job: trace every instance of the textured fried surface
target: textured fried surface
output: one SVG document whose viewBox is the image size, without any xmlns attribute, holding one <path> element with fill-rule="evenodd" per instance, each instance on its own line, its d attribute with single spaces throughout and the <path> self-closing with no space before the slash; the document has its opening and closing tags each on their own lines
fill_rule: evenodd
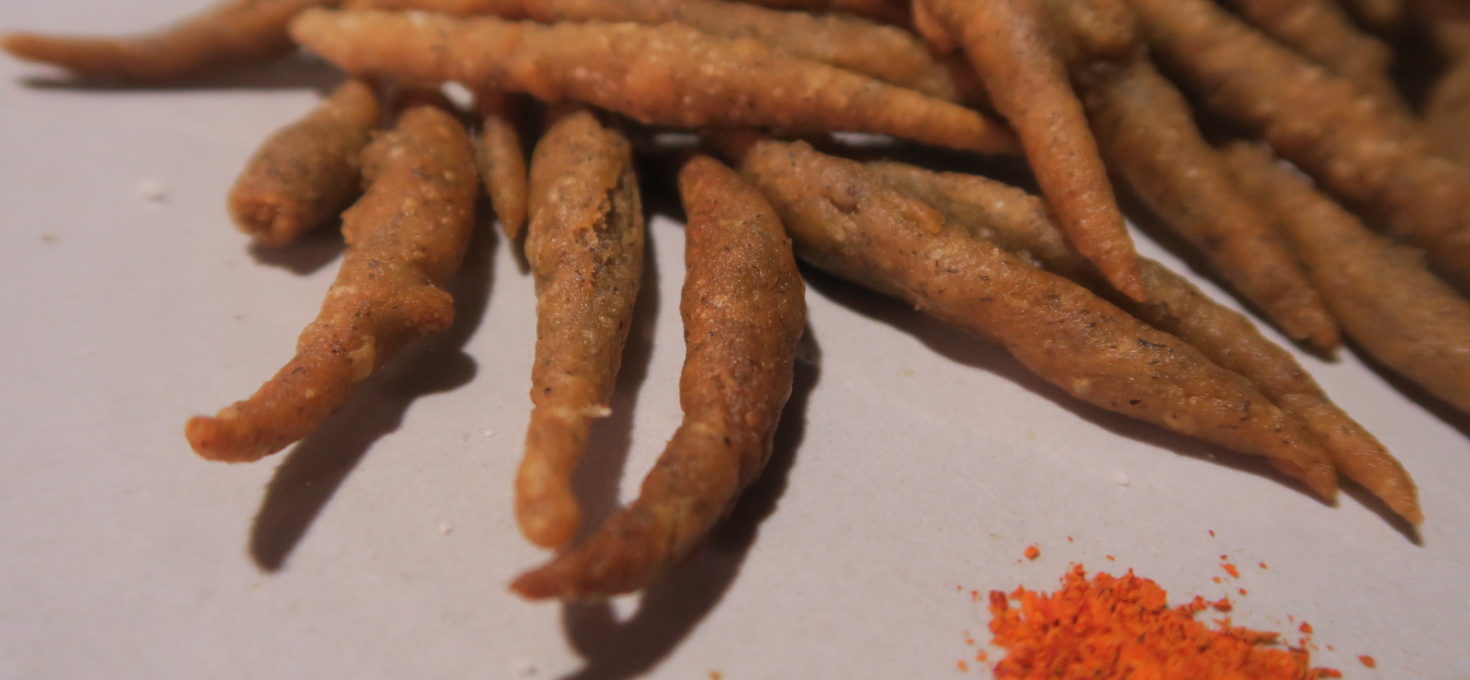
<svg viewBox="0 0 1470 680">
<path fill-rule="evenodd" d="M 525 453 L 516 480 L 516 513 L 520 528 L 529 540 L 546 548 L 566 544 L 580 524 L 580 511 L 571 487 L 571 476 L 585 449 L 591 420 L 609 414 L 608 403 L 615 383 L 642 276 L 645 245 L 644 220 L 629 142 L 619 131 L 606 127 L 587 110 L 574 109 L 559 116 L 535 147 L 530 172 L 530 219 L 525 246 L 537 291 L 537 332 L 531 394 L 534 406 L 527 433 Z"/>
<path fill-rule="evenodd" d="M 304 118 L 272 134 L 254 154 L 231 191 L 227 205 L 237 226 L 263 245 L 284 246 L 297 241 L 303 234 L 327 220 L 352 198 L 359 185 L 362 151 L 379 116 L 378 98 L 370 85 L 350 79 Z"/>
<path fill-rule="evenodd" d="M 343 404 L 357 386 L 410 341 L 447 329 L 453 318 L 453 303 L 441 286 L 459 267 L 471 232 L 477 184 L 467 133 L 449 113 L 429 105 L 405 110 L 393 131 L 378 137 L 364 151 L 363 171 L 370 188 L 343 216 L 343 231 L 348 246 L 339 274 L 327 294 L 318 318 L 299 336 L 296 356 L 250 398 L 221 410 L 215 417 L 193 417 L 184 429 L 191 444 L 202 457 L 238 463 L 262 458 L 307 435 Z"/>
<path fill-rule="evenodd" d="M 514 99 L 494 90 L 483 89 L 476 94 L 476 105 L 482 124 L 474 143 L 476 165 L 506 236 L 514 242 L 524 229 L 527 213 L 528 175 L 526 155 L 519 131 L 521 108 Z"/>
<path fill-rule="evenodd" d="M 637 501 L 613 515 L 587 541 L 518 579 L 512 587 L 529 598 L 595 599 L 641 589 L 689 554 L 745 487 L 766 467 L 777 422 L 792 389 L 794 353 L 804 325 L 803 285 L 792 255 L 790 242 L 769 204 L 733 172 L 707 156 L 692 159 L 680 173 L 680 188 L 688 219 L 686 230 L 686 275 L 681 302 L 687 348 L 679 389 L 684 420 L 644 483 Z"/>
<path fill-rule="evenodd" d="M 547 25 L 423 14 L 311 11 L 292 22 L 292 35 L 306 46 L 353 73 L 387 74 L 418 81 L 450 81 L 527 92 L 543 101 L 578 100 L 630 116 L 646 123 L 694 127 L 714 125 L 768 125 L 807 130 L 841 130 L 887 134 L 924 143 L 976 151 L 1006 153 L 1016 148 L 1008 129 L 972 110 L 821 63 L 788 55 L 755 40 L 718 38 L 678 24 L 651 25 L 590 23 Z"/>
</svg>

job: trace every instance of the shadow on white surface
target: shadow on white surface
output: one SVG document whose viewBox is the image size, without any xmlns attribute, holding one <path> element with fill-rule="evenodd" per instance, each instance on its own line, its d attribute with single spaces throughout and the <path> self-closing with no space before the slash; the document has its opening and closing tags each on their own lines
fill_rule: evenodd
<svg viewBox="0 0 1470 680">
<path fill-rule="evenodd" d="M 341 235 L 341 219 L 333 219 L 306 234 L 302 240 L 287 247 L 269 247 L 253 241 L 248 247 L 248 252 L 257 263 L 283 269 L 302 276 L 312 274 L 337 258 L 345 248 L 345 243 Z"/>
<path fill-rule="evenodd" d="M 198 76 L 173 80 L 163 83 L 143 83 L 120 80 L 80 77 L 46 65 L 33 65 L 39 74 L 26 76 L 21 80 L 27 87 L 40 90 L 73 91 L 89 94 L 112 92 L 141 92 L 255 90 L 313 89 L 324 95 L 331 92 L 345 77 L 339 69 L 323 61 L 298 54 L 268 63 L 243 65 L 214 69 Z"/>
</svg>

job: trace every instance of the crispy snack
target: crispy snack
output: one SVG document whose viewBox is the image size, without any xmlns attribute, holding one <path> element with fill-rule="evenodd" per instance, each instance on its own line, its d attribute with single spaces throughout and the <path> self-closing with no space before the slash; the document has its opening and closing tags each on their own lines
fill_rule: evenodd
<svg viewBox="0 0 1470 680">
<path fill-rule="evenodd" d="M 557 548 L 571 539 L 580 523 L 580 511 L 571 487 L 572 474 L 585 449 L 591 419 L 606 416 L 642 277 L 645 239 L 641 202 L 629 142 L 620 132 L 602 125 L 592 113 L 577 108 L 562 112 L 535 147 L 530 172 L 530 220 L 525 247 L 537 289 L 537 336 L 531 394 L 534 407 L 527 432 L 525 453 L 516 480 L 516 514 L 521 531 L 533 544 Z"/>
<path fill-rule="evenodd" d="M 361 154 L 379 117 L 378 99 L 371 85 L 350 79 L 309 115 L 271 135 L 254 154 L 231 191 L 227 204 L 237 226 L 261 244 L 280 247 L 297 241 L 304 234 L 332 216 L 351 199 L 359 186 Z"/>
<path fill-rule="evenodd" d="M 1457 285 L 1470 289 L 1470 171 L 1438 155 L 1416 121 L 1379 105 L 1344 79 L 1333 75 L 1246 26 L 1209 0 L 1129 0 L 1157 53 L 1178 69 L 1188 84 L 1215 110 L 1246 124 L 1265 137 L 1278 152 L 1317 178 L 1323 185 L 1427 252 L 1438 273 Z"/>
<path fill-rule="evenodd" d="M 1402 466 L 1373 435 L 1332 403 L 1308 372 L 1287 351 L 1262 336 L 1248 318 L 1213 301 L 1185 279 L 1154 260 L 1139 259 L 1147 298 L 1141 303 L 1112 292 L 1107 297 L 1134 316 L 1193 345 L 1213 362 L 1245 377 L 1283 411 L 1301 421 L 1329 453 L 1337 469 L 1383 500 L 1389 507 L 1415 525 L 1423 522 L 1414 482 Z M 1067 247 L 1064 236 L 1047 215 L 1042 201 L 1020 189 L 974 175 L 934 172 L 899 163 L 880 162 L 869 164 L 890 186 L 939 210 L 951 222 L 1010 251 L 1038 260 L 1040 265 L 1107 294 L 1089 263 Z"/>
<path fill-rule="evenodd" d="M 985 240 L 978 239 L 946 221 L 939 212 L 888 187 L 879 176 L 857 163 L 819 154 L 805 144 L 735 139 L 724 143 L 745 177 L 765 193 L 793 237 L 799 255 L 821 269 L 896 294 L 930 315 L 1001 345 L 1032 372 L 1088 403 L 1244 453 L 1266 456 L 1325 498 L 1335 495 L 1336 477 L 1328 457 L 1306 431 L 1240 376 L 1213 363 L 1191 345 L 1145 324 L 1070 281 L 1039 270 Z"/>
<path fill-rule="evenodd" d="M 60 66 L 82 76 L 142 81 L 168 81 L 198 74 L 221 65 L 264 61 L 289 53 L 293 47 L 285 29 L 293 16 L 308 8 L 336 5 L 337 0 L 225 0 L 205 12 L 153 33 L 127 37 L 62 37 L 23 33 L 6 34 L 0 45 L 16 57 Z"/>
<path fill-rule="evenodd" d="M 999 112 L 1015 127 L 1040 186 L 1072 243 L 1086 257 L 1097 264 L 1104 276 L 1121 291 L 1135 298 L 1142 296 L 1136 256 L 1081 105 L 1068 83 L 1067 72 L 1049 32 L 1040 0 L 998 0 L 978 2 L 959 0 L 921 0 L 925 16 L 933 20 L 935 29 L 949 35 L 938 42 L 941 49 L 953 42 L 963 46 Z"/>
<path fill-rule="evenodd" d="M 755 40 L 718 38 L 678 24 L 649 25 L 592 23 L 547 25 L 511 22 L 488 17 L 470 19 L 424 14 L 310 11 L 293 21 L 292 34 L 303 44 L 353 73 L 387 74 L 418 81 L 459 81 L 476 87 L 489 86 L 528 93 L 544 101 L 578 100 L 630 116 L 644 123 L 696 127 L 712 125 L 767 125 L 806 130 L 841 130 L 887 134 L 924 143 L 989 153 L 1010 153 L 1016 145 L 1005 127 L 969 109 L 824 64 L 778 52 Z"/>
<path fill-rule="evenodd" d="M 1278 223 L 1287 232 L 1347 332 L 1374 357 L 1461 410 L 1470 413 L 1470 303 L 1423 268 L 1421 252 L 1398 245 L 1369 231 L 1353 216 L 1287 169 L 1277 165 L 1264 150 L 1236 144 L 1225 154 L 1240 177 L 1242 185 L 1275 211 Z"/>
<path fill-rule="evenodd" d="M 376 138 L 364 152 L 363 170 L 369 184 L 366 194 L 343 215 L 343 230 L 348 246 L 341 268 L 316 320 L 299 336 L 296 356 L 250 398 L 223 409 L 215 417 L 194 417 L 184 430 L 194 450 L 207 459 L 241 463 L 259 459 L 310 433 L 345 402 L 356 386 L 398 353 L 406 343 L 441 331 L 450 326 L 454 311 L 451 298 L 441 287 L 458 269 L 471 232 L 477 183 L 466 131 L 452 115 L 434 106 L 420 105 L 405 110 L 393 131 Z"/>
<path fill-rule="evenodd" d="M 646 480 L 637 501 L 612 515 L 588 540 L 516 580 L 511 588 L 528 598 L 596 599 L 641 589 L 689 555 L 744 488 L 760 474 L 770 456 L 774 431 L 792 388 L 795 348 L 804 328 L 804 289 L 785 231 L 768 203 L 734 172 L 705 156 L 692 159 L 680 173 L 680 188 L 688 217 L 686 230 L 686 276 L 680 305 L 688 348 L 679 387 L 684 420 Z"/>
<path fill-rule="evenodd" d="M 475 96 L 476 105 L 482 121 L 481 131 L 474 141 L 476 165 L 506 236 L 512 240 L 517 239 L 525 226 L 527 211 L 528 176 L 526 156 L 519 130 L 521 111 L 518 102 L 500 92 L 490 89 L 481 89 Z"/>
<path fill-rule="evenodd" d="M 1470 57 L 1465 57 L 1443 74 L 1431 91 L 1424 107 L 1424 121 L 1431 137 L 1440 148 L 1464 167 L 1470 168 Z"/>
</svg>

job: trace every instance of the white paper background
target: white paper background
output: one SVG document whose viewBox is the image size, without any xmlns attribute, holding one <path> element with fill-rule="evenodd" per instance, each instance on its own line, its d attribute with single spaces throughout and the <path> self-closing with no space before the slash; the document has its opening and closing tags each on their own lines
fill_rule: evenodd
<svg viewBox="0 0 1470 680">
<path fill-rule="evenodd" d="M 1427 412 L 1347 351 L 1334 363 L 1303 359 L 1332 395 L 1398 453 L 1420 482 L 1428 522 L 1418 546 L 1351 495 L 1329 508 L 1239 458 L 1073 403 L 998 352 L 889 302 L 822 280 L 809 291 L 811 343 L 773 467 L 703 554 L 647 597 L 589 610 L 523 602 L 504 590 L 509 579 L 545 556 L 518 538 L 510 518 L 510 487 L 529 404 L 526 394 L 533 337 L 533 291 L 503 241 L 481 236 L 469 260 L 464 289 L 464 324 L 372 385 L 306 444 L 255 465 L 216 465 L 194 458 L 180 434 L 184 419 L 247 395 L 285 359 L 332 277 L 337 240 L 321 236 L 283 257 L 258 257 L 230 226 L 221 204 L 233 177 L 260 138 L 307 109 L 333 77 L 326 67 L 237 77 L 220 86 L 155 92 L 26 85 L 53 72 L 0 59 L 0 253 L 0 462 L 0 676 L 21 678 L 496 677 L 821 678 L 962 677 L 954 662 L 973 657 L 964 632 L 983 640 L 984 616 L 967 591 L 1052 586 L 1071 560 L 1116 572 L 1131 566 L 1180 597 L 1250 591 L 1233 612 L 1237 622 L 1291 632 L 1288 614 L 1313 622 L 1321 662 L 1369 678 L 1354 656 L 1374 654 L 1385 678 L 1470 677 L 1462 642 L 1467 634 L 1467 420 Z M 605 509 L 616 489 L 626 501 L 678 422 L 676 382 L 683 351 L 677 310 L 683 232 L 664 216 L 651 225 L 656 269 L 612 419 L 602 430 L 582 487 Z M 112 3 L 74 1 L 0 7 L 0 27 L 112 32 L 149 27 L 194 7 L 183 0 Z M 1241 581 L 1215 585 L 1220 553 L 1242 567 Z M 153 179 L 167 189 L 163 202 L 145 200 L 139 185 Z M 1034 564 L 1019 557 L 1031 542 L 1043 550 Z"/>
</svg>

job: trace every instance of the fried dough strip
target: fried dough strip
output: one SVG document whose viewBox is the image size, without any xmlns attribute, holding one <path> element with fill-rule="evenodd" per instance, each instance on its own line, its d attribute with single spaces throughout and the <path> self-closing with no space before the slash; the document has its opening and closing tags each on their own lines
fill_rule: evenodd
<svg viewBox="0 0 1470 680">
<path fill-rule="evenodd" d="M 350 79 L 304 118 L 277 131 L 258 148 L 234 186 L 227 202 L 237 227 L 263 245 L 278 247 L 290 244 L 337 213 L 359 187 L 361 154 L 379 117 L 378 98 L 371 85 Z"/>
<path fill-rule="evenodd" d="M 892 291 L 930 315 L 1003 346 L 1029 370 L 1087 403 L 1244 453 L 1266 456 L 1323 497 L 1333 497 L 1337 481 L 1329 458 L 1303 428 L 1239 375 L 1214 364 L 1188 343 L 1149 326 L 1070 281 L 1035 268 L 986 240 L 978 239 L 946 221 L 938 211 L 887 186 L 881 178 L 858 163 L 817 154 L 807 144 L 725 139 L 726 150 L 739 159 L 741 174 L 765 193 L 793 237 L 798 255 L 825 270 L 884 291 Z"/>
<path fill-rule="evenodd" d="M 1268 140 L 1277 152 L 1317 178 L 1325 187 L 1391 228 L 1396 234 L 1427 251 L 1437 272 L 1451 282 L 1470 290 L 1470 171 L 1438 156 L 1416 121 L 1379 105 L 1344 79 L 1333 75 L 1244 25 L 1208 0 L 1129 0 L 1156 50 L 1214 110 L 1249 125 Z"/>
<path fill-rule="evenodd" d="M 6 51 L 22 59 L 53 64 L 84 76 L 152 82 L 173 80 L 201 73 L 221 65 L 264 61 L 289 53 L 293 47 L 286 30 L 291 17 L 308 8 L 335 5 L 338 0 L 225 0 L 202 13 L 155 32 L 129 37 L 70 37 L 20 33 L 7 34 L 0 43 Z"/>
<path fill-rule="evenodd" d="M 1279 164 L 1261 149 L 1236 144 L 1226 154 L 1250 192 L 1272 208 L 1349 334 L 1365 349 L 1383 363 L 1463 411 L 1470 413 L 1470 303 L 1426 270 L 1419 251 L 1398 245 L 1369 231 L 1356 218 Z"/>
<path fill-rule="evenodd" d="M 530 219 L 525 246 L 537 291 L 537 332 L 531 394 L 533 405 L 524 454 L 516 481 L 516 515 L 522 532 L 533 544 L 557 548 L 570 540 L 580 524 L 580 511 L 571 486 L 572 475 L 585 449 L 592 419 L 610 414 L 609 406 L 642 277 L 645 245 L 644 222 L 630 144 L 620 132 L 602 125 L 591 112 L 576 108 L 557 117 L 535 148 L 530 169 Z"/>
<path fill-rule="evenodd" d="M 517 239 L 525 226 L 527 212 L 528 174 L 526 157 L 519 130 L 521 111 L 518 103 L 503 93 L 483 88 L 475 96 L 476 107 L 482 122 L 481 129 L 474 141 L 476 165 L 506 236 L 513 241 Z"/>
<path fill-rule="evenodd" d="M 1094 263 L 1111 283 L 1130 297 L 1142 297 L 1137 258 L 1081 105 L 1068 80 L 1067 71 L 1049 31 L 1040 0 L 918 0 L 925 13 L 946 36 L 935 45 L 942 49 L 949 43 L 962 44 L 996 108 L 1015 127 L 1038 182 L 1058 219 L 1077 250 Z"/>
<path fill-rule="evenodd" d="M 1327 451 L 1338 470 L 1367 489 L 1412 524 L 1423 522 L 1414 482 L 1402 466 L 1374 436 L 1329 400 L 1319 385 L 1289 352 L 1262 336 L 1248 318 L 1211 300 L 1191 283 L 1158 262 L 1142 257 L 1140 263 L 1148 301 L 1140 303 L 1114 293 L 1107 296 L 1117 305 L 1156 328 L 1188 342 L 1217 364 L 1245 377 L 1283 411 L 1301 421 Z M 1089 263 L 1067 247 L 1064 236 L 1047 215 L 1042 201 L 1020 189 L 977 176 L 934 172 L 899 163 L 880 162 L 869 164 L 890 186 L 939 210 L 950 221 L 1013 252 L 1036 258 L 1044 267 L 1105 293 Z"/>
<path fill-rule="evenodd" d="M 409 342 L 445 330 L 454 318 L 453 302 L 442 286 L 458 269 L 471 232 L 477 183 L 466 131 L 452 115 L 430 105 L 406 109 L 393 131 L 376 138 L 364 151 L 363 172 L 369 183 L 366 194 L 343 215 L 343 231 L 348 246 L 341 268 L 317 318 L 299 337 L 296 356 L 250 398 L 223 409 L 214 417 L 192 417 L 184 431 L 195 451 L 207 459 L 242 463 L 262 458 L 309 434 L 345 402 L 357 386 Z"/>
<path fill-rule="evenodd" d="M 886 134 L 934 145 L 991 153 L 1009 153 L 1016 145 L 1005 127 L 969 109 L 824 64 L 787 55 L 754 40 L 717 38 L 678 24 L 644 25 L 587 23 L 548 26 L 489 18 L 456 18 L 443 15 L 329 11 L 306 12 L 292 24 L 292 33 L 301 43 L 353 73 L 388 74 L 416 81 L 459 81 L 475 87 L 488 86 L 527 92 L 543 101 L 578 100 L 630 116 L 644 123 L 694 127 L 714 125 L 767 125 L 806 130 L 840 130 Z"/>
<path fill-rule="evenodd" d="M 596 599 L 641 589 L 689 555 L 740 494 L 762 472 L 771 454 L 773 433 L 792 388 L 795 348 L 804 328 L 804 289 L 785 231 L 768 203 L 733 171 L 702 155 L 686 164 L 678 179 L 688 218 L 686 233 L 686 276 L 680 304 L 688 347 L 679 387 L 684 420 L 644 482 L 637 501 L 615 513 L 584 542 L 516 580 L 511 588 L 528 598 Z"/>
</svg>

